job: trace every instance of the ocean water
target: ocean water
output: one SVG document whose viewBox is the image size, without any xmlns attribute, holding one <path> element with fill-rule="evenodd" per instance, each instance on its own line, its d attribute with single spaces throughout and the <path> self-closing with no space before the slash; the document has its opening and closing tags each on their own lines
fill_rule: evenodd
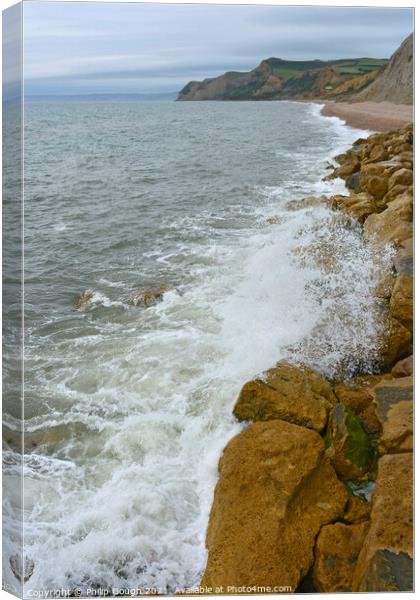
<svg viewBox="0 0 420 600">
<path fill-rule="evenodd" d="M 146 589 L 167 593 L 198 584 L 206 561 L 205 532 L 221 453 L 228 440 L 242 429 L 230 414 L 242 384 L 282 358 L 308 364 L 330 376 L 374 369 L 381 326 L 374 291 L 378 264 L 385 265 L 388 257 L 376 255 L 363 241 L 360 227 L 352 220 L 304 197 L 344 191 L 342 181 L 322 183 L 326 161 L 366 133 L 345 127 L 339 119 L 321 117 L 319 106 L 286 102 L 206 103 L 145 102 L 133 103 L 84 103 L 28 104 L 25 110 L 25 500 L 24 519 L 25 553 L 35 568 L 24 589 L 27 596 L 41 590 Z M 162 302 L 147 308 L 129 304 L 135 291 L 168 286 Z M 13 444 L 6 452 L 6 478 L 14 479 L 16 468 Z M 84 311 L 76 310 L 75 299 L 87 289 L 94 295 Z M 17 414 L 9 415 L 10 428 L 17 426 Z M 15 517 L 11 505 L 9 523 Z"/>
</svg>

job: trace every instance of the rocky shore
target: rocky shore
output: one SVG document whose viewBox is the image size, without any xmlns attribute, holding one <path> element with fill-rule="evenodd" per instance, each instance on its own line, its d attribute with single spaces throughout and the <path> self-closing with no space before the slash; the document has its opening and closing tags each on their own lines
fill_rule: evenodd
<svg viewBox="0 0 420 600">
<path fill-rule="evenodd" d="M 327 177 L 344 179 L 350 194 L 320 199 L 334 209 L 343 211 L 361 223 L 367 244 L 393 247 L 393 274 L 385 276 L 377 291 L 377 301 L 383 312 L 384 332 L 380 345 L 381 362 L 376 373 L 360 373 L 347 380 L 330 380 L 309 368 L 281 361 L 261 376 L 243 386 L 234 408 L 236 419 L 247 422 L 247 427 L 228 443 L 219 463 L 219 480 L 216 487 L 207 532 L 208 561 L 201 583 L 209 593 L 301 591 L 332 592 L 365 591 L 408 591 L 413 589 L 413 356 L 413 137 L 412 124 L 397 131 L 377 134 L 357 140 L 347 152 L 336 157 L 337 166 Z"/>
</svg>

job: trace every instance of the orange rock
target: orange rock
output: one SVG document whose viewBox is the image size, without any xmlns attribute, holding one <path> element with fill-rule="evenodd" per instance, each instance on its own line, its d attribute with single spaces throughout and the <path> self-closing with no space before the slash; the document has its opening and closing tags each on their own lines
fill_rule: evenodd
<svg viewBox="0 0 420 600">
<path fill-rule="evenodd" d="M 411 186 L 413 183 L 413 172 L 409 169 L 403 168 L 393 173 L 390 177 L 388 184 L 390 190 L 396 185 L 400 185 Z"/>
<path fill-rule="evenodd" d="M 338 592 L 350 592 L 355 566 L 369 526 L 368 522 L 349 525 L 338 523 L 324 526 L 318 536 L 315 548 L 315 560 L 312 572 L 312 581 L 317 592 L 333 593 Z"/>
<path fill-rule="evenodd" d="M 345 522 L 352 523 L 358 523 L 369 520 L 371 507 L 370 503 L 364 499 L 356 496 L 351 496 L 348 502 L 347 506 L 346 511 L 343 518 Z"/>
<path fill-rule="evenodd" d="M 265 421 L 275 419 L 280 419 L 320 431 L 324 428 L 327 422 L 329 412 L 336 400 L 331 385 L 323 376 L 307 367 L 300 367 L 281 361 L 275 367 L 265 372 L 261 378 L 250 381 L 243 386 L 233 411 L 235 416 L 241 421 Z"/>
<path fill-rule="evenodd" d="M 388 455 L 381 457 L 378 463 L 378 475 L 372 499 L 371 524 L 357 562 L 352 585 L 352 591 L 412 591 L 413 526 L 413 462 L 411 453 L 404 454 Z"/>
<path fill-rule="evenodd" d="M 294 591 L 312 565 L 314 542 L 322 526 L 334 521 L 343 515 L 348 496 L 344 485 L 339 481 L 325 456 L 323 439 L 315 432 L 283 421 L 255 422 L 230 441 L 219 463 L 219 477 L 210 516 L 207 534 L 208 561 L 201 585 L 213 588 L 223 586 L 226 594 L 228 586 L 289 586 Z"/>
<path fill-rule="evenodd" d="M 407 274 L 399 274 L 396 279 L 393 289 L 390 301 L 390 315 L 402 323 L 411 333 L 413 329 L 413 278 Z"/>
<path fill-rule="evenodd" d="M 384 368 L 390 368 L 400 359 L 409 355 L 412 353 L 412 333 L 399 321 L 391 316 L 386 318 L 384 333 L 381 341 L 379 350 L 382 358 L 382 363 Z"/>
<path fill-rule="evenodd" d="M 364 226 L 364 235 L 371 241 L 381 246 L 388 244 L 393 244 L 398 247 L 406 240 L 413 237 L 413 227 L 412 223 L 413 215 L 413 201 L 411 195 L 406 193 L 399 196 L 388 205 L 388 208 L 379 214 L 372 214 L 366 220 Z"/>
<path fill-rule="evenodd" d="M 396 363 L 392 369 L 392 374 L 395 378 L 411 376 L 413 373 L 413 355 L 412 355 Z"/>
<path fill-rule="evenodd" d="M 393 380 L 381 381 L 374 389 L 374 403 L 377 416 L 382 425 L 382 433 L 379 440 L 379 449 L 381 453 L 401 452 L 403 451 L 412 450 L 413 444 L 413 377 L 403 377 Z"/>
</svg>

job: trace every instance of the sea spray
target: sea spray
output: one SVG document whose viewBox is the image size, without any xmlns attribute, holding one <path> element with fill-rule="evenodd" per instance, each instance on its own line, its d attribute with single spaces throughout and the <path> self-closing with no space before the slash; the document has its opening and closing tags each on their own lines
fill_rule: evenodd
<svg viewBox="0 0 420 600">
<path fill-rule="evenodd" d="M 36 567 L 25 587 L 27 595 L 41 589 L 157 588 L 164 593 L 198 584 L 205 564 L 205 534 L 217 473 L 217 464 L 224 446 L 241 428 L 230 413 L 243 383 L 284 357 L 310 364 L 330 375 L 338 368 L 375 367 L 375 341 L 379 332 L 373 295 L 376 258 L 366 246 L 356 223 L 344 221 L 322 204 L 291 210 L 289 202 L 309 195 L 343 191 L 343 182 L 322 183 L 324 162 L 363 133 L 345 128 L 339 120 L 321 118 L 318 106 L 286 103 L 163 103 L 103 104 L 98 111 L 94 104 L 42 104 L 27 107 L 28 142 L 26 199 L 27 309 L 25 430 L 28 442 L 25 460 L 25 546 Z M 129 306 L 132 293 L 153 286 L 173 286 L 158 304 L 147 308 Z M 96 301 L 82 313 L 74 308 L 74 297 L 89 288 Z M 17 465 L 10 459 L 4 476 L 13 477 Z M 76 141 L 89 159 L 73 154 Z M 103 119 L 114 124 L 105 137 Z M 129 144 L 122 132 L 129 126 L 132 133 Z M 325 265 L 325 254 L 334 256 L 334 265 Z M 60 185 L 51 184 L 59 166 Z M 89 138 L 85 138 L 85 120 L 90 122 Z"/>
</svg>

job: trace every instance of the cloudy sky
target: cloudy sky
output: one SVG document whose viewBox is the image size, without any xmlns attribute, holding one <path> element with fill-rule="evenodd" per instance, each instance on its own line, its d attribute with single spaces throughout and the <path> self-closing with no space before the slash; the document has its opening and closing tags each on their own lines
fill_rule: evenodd
<svg viewBox="0 0 420 600">
<path fill-rule="evenodd" d="M 27 94 L 135 93 L 173 92 L 178 90 L 190 80 L 214 76 L 228 70 L 250 70 L 264 58 L 272 56 L 290 59 L 323 59 L 370 56 L 378 58 L 389 57 L 413 28 L 413 14 L 411 9 L 322 7 L 182 5 L 142 4 L 55 3 L 31 1 L 24 4 L 24 44 L 25 88 Z"/>
</svg>

